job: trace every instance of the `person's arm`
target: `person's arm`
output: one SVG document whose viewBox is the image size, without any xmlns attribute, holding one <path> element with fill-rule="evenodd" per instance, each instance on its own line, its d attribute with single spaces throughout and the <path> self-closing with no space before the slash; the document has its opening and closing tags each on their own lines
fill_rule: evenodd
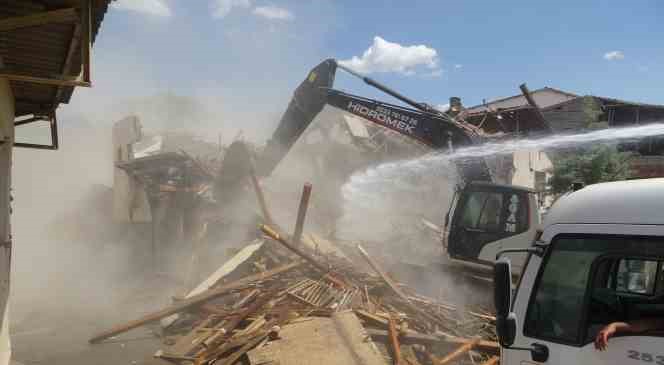
<svg viewBox="0 0 664 365">
<path fill-rule="evenodd" d="M 613 322 L 604 327 L 597 335 L 595 341 L 595 348 L 599 350 L 606 350 L 608 343 L 608 339 L 612 337 L 617 333 L 637 333 L 664 328 L 664 318 L 651 318 L 649 319 L 645 319 L 629 322 Z"/>
</svg>

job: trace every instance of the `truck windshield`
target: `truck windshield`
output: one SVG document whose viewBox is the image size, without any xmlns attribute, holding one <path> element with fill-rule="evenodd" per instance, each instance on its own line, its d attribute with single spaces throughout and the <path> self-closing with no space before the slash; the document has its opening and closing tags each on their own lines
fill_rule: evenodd
<svg viewBox="0 0 664 365">
<path fill-rule="evenodd" d="M 643 318 L 664 317 L 664 276 L 662 272 L 664 257 L 664 238 L 601 236 L 564 236 L 555 239 L 551 245 L 542 267 L 529 304 L 524 325 L 524 333 L 528 336 L 568 344 L 581 345 L 591 342 L 599 329 L 609 322 L 633 320 Z"/>
</svg>

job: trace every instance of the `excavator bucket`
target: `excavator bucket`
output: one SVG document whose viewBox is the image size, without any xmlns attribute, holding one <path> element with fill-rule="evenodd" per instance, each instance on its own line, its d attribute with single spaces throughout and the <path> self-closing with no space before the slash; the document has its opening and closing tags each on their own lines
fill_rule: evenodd
<svg viewBox="0 0 664 365">
<path fill-rule="evenodd" d="M 268 176 L 287 153 L 291 147 L 326 104 L 328 96 L 327 92 L 333 86 L 337 65 L 334 59 L 327 59 L 311 70 L 306 78 L 295 91 L 293 96 L 272 137 L 268 142 L 262 154 L 257 161 L 257 175 L 262 176 Z"/>
</svg>

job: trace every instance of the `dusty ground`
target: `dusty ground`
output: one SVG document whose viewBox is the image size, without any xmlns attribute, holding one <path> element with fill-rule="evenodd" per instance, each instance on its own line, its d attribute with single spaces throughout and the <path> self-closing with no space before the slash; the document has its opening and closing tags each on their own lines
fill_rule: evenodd
<svg viewBox="0 0 664 365">
<path fill-rule="evenodd" d="M 26 365 L 40 364 L 59 365 L 96 364 L 100 365 L 113 364 L 143 364 L 160 346 L 160 342 L 153 334 L 157 328 L 142 327 L 102 344 L 91 345 L 86 341 L 93 334 L 117 323 L 123 322 L 151 310 L 157 309 L 155 303 L 164 300 L 154 296 L 156 286 L 153 281 L 138 279 L 133 284 L 131 290 L 125 290 L 128 299 L 111 313 L 105 312 L 95 316 L 92 310 L 85 312 L 77 312 L 73 310 L 63 310 L 51 311 L 40 309 L 24 312 L 22 308 L 14 308 L 17 315 L 12 318 L 12 338 L 14 359 Z"/>
</svg>

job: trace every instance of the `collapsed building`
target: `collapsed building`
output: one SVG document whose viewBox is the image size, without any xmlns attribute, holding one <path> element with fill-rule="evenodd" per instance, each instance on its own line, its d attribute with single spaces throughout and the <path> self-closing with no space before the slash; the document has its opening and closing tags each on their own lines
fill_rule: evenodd
<svg viewBox="0 0 664 365">
<path fill-rule="evenodd" d="M 467 121 L 490 133 L 503 132 L 519 137 L 538 136 L 545 128 L 549 128 L 557 134 L 571 134 L 599 128 L 616 128 L 664 121 L 664 105 L 657 105 L 626 101 L 613 98 L 590 95 L 581 95 L 549 87 L 545 87 L 529 92 L 535 106 L 522 94 L 484 102 L 480 105 L 464 108 L 462 114 Z M 540 196 L 540 203 L 545 206 L 551 203 L 552 199 L 547 192 L 547 184 L 552 172 L 551 151 L 517 151 L 510 155 L 497 158 L 495 171 L 499 171 L 497 178 L 503 183 L 523 186 L 536 190 Z M 623 143 L 618 146 L 620 150 L 633 152 L 636 156 L 630 160 L 636 177 L 643 178 L 664 176 L 664 142 L 661 137 L 648 137 L 636 143 Z"/>
</svg>

